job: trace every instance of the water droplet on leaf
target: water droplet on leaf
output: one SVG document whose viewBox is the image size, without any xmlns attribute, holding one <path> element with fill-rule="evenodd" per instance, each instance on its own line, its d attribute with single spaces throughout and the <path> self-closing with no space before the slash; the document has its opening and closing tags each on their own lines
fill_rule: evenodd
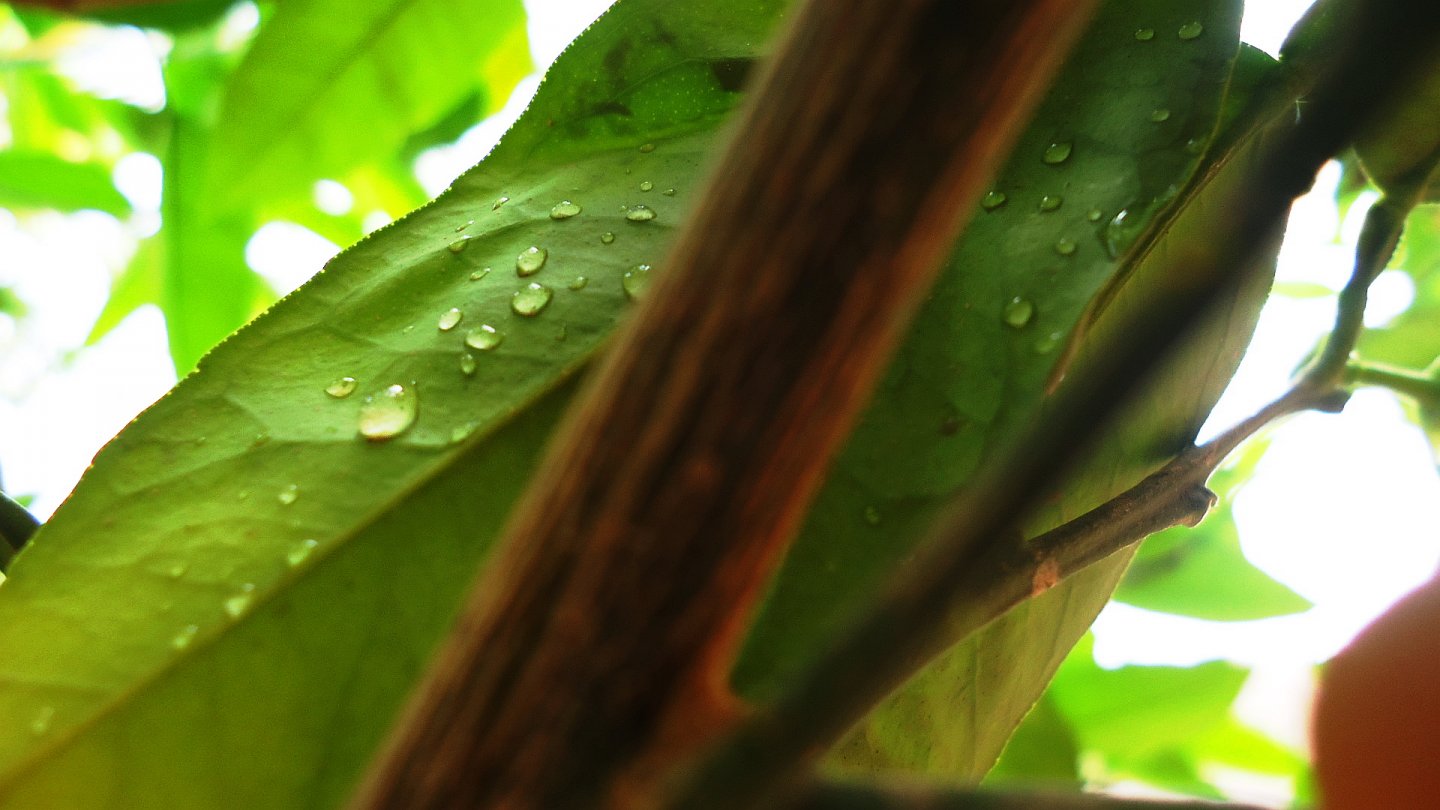
<svg viewBox="0 0 1440 810">
<path fill-rule="evenodd" d="M 290 567 L 294 567 L 298 566 L 311 556 L 311 555 L 318 546 L 318 540 L 311 538 L 307 538 L 292 546 L 286 553 L 286 562 Z"/>
<path fill-rule="evenodd" d="M 576 277 L 569 282 L 567 288 L 573 291 L 578 291 L 584 289 L 588 284 L 588 277 L 582 275 Z"/>
<path fill-rule="evenodd" d="M 54 706 L 43 706 L 36 714 L 32 720 L 29 727 L 32 734 L 36 736 L 41 736 L 48 732 L 51 726 L 55 712 Z"/>
<path fill-rule="evenodd" d="M 1050 144 L 1045 150 L 1042 156 L 1042 161 L 1047 164 L 1054 165 L 1062 164 L 1070 158 L 1073 150 L 1073 142 L 1058 142 Z"/>
<path fill-rule="evenodd" d="M 346 376 L 335 380 L 325 387 L 325 393 L 331 397 L 338 399 L 347 397 L 355 391 L 358 384 L 357 380 L 353 377 Z"/>
<path fill-rule="evenodd" d="M 463 318 L 463 313 L 459 308 L 452 308 L 441 314 L 437 322 L 437 328 L 441 331 L 449 331 L 459 324 Z"/>
<path fill-rule="evenodd" d="M 1152 41 L 1155 35 L 1155 31 L 1150 28 L 1140 28 L 1135 31 L 1134 38 L 1138 41 Z"/>
<path fill-rule="evenodd" d="M 638 187 L 641 192 L 647 192 L 651 191 L 654 187 L 652 182 L 647 180 L 640 183 Z"/>
<path fill-rule="evenodd" d="M 607 231 L 601 234 L 600 239 L 601 243 L 607 245 L 612 244 L 615 240 L 615 233 Z"/>
<path fill-rule="evenodd" d="M 1092 208 L 1086 215 L 1087 220 L 1094 222 L 1100 221 L 1104 215 L 1102 210 L 1098 208 Z"/>
<path fill-rule="evenodd" d="M 642 153 L 649 153 L 654 151 L 656 147 L 653 143 L 646 143 L 639 147 L 639 151 Z"/>
<path fill-rule="evenodd" d="M 446 248 L 453 254 L 457 254 L 463 252 L 466 248 L 470 240 L 470 236 L 464 236 L 450 242 Z"/>
<path fill-rule="evenodd" d="M 625 214 L 625 218 L 629 221 L 634 222 L 646 222 L 655 219 L 656 215 L 654 210 L 642 204 L 629 207 Z"/>
<path fill-rule="evenodd" d="M 1171 114 L 1169 110 L 1165 108 L 1156 108 L 1150 113 L 1149 120 L 1156 123 L 1161 123 L 1166 121 L 1170 118 Z"/>
<path fill-rule="evenodd" d="M 1056 195 L 1046 195 L 1041 198 L 1038 206 L 1040 211 L 1045 212 L 1052 212 L 1059 209 L 1063 203 L 1063 197 Z"/>
<path fill-rule="evenodd" d="M 282 489 L 277 497 L 278 500 L 281 505 L 290 505 L 296 502 L 299 492 L 299 488 L 297 484 L 291 483 Z"/>
<path fill-rule="evenodd" d="M 981 203 L 982 208 L 987 211 L 992 211 L 997 209 L 1004 205 L 1008 199 L 1006 194 L 997 190 L 992 190 L 982 198 Z"/>
<path fill-rule="evenodd" d="M 1071 239 L 1062 237 L 1056 241 L 1054 248 L 1057 253 L 1063 256 L 1072 256 L 1076 253 L 1077 247 L 1076 243 Z"/>
<path fill-rule="evenodd" d="M 1018 329 L 1027 326 L 1031 321 L 1035 313 L 1035 308 L 1032 302 L 1021 297 L 1016 297 L 1006 304 L 1003 314 L 1003 321 L 1011 327 Z"/>
<path fill-rule="evenodd" d="M 504 334 L 488 324 L 471 329 L 467 334 L 464 342 L 471 347 L 483 351 L 490 351 L 498 347 L 504 341 Z"/>
<path fill-rule="evenodd" d="M 516 266 L 517 276 L 526 277 L 535 274 L 543 267 L 548 257 L 548 251 L 544 248 L 532 246 L 519 253 L 516 260 Z"/>
<path fill-rule="evenodd" d="M 562 220 L 570 218 L 581 213 L 581 206 L 569 200 L 563 200 L 553 206 L 550 212 L 550 218 L 554 220 Z"/>
<path fill-rule="evenodd" d="M 650 264 L 640 264 L 632 267 L 622 275 L 622 287 L 627 297 L 631 300 L 639 300 L 644 294 L 649 282 Z"/>
<path fill-rule="evenodd" d="M 533 282 L 512 294 L 511 305 L 512 312 L 525 317 L 532 317 L 536 316 L 547 307 L 553 297 L 553 291 L 548 286 Z"/>
<path fill-rule="evenodd" d="M 1178 34 L 1179 39 L 1187 41 L 1196 39 L 1202 35 L 1204 31 L 1203 25 L 1197 21 L 1194 21 L 1183 24 L 1179 29 Z"/>
<path fill-rule="evenodd" d="M 491 267 L 484 267 L 475 271 L 473 271 L 469 276 L 470 281 L 477 281 L 486 277 L 491 271 Z"/>
<path fill-rule="evenodd" d="M 360 435 L 373 441 L 387 440 L 401 434 L 414 423 L 418 414 L 418 392 L 399 384 L 392 384 L 378 393 L 367 398 L 360 408 L 358 426 Z"/>
<path fill-rule="evenodd" d="M 223 604 L 224 612 L 232 618 L 238 618 L 246 612 L 253 601 L 255 587 L 254 583 L 245 583 L 240 586 L 239 592 L 225 600 Z"/>
<path fill-rule="evenodd" d="M 511 199 L 507 196 L 501 196 L 493 203 L 492 207 L 492 211 L 497 210 Z"/>
<path fill-rule="evenodd" d="M 467 352 L 463 352 L 460 356 L 459 361 L 459 367 L 463 374 L 468 376 L 474 374 L 477 368 L 475 356 Z"/>
<path fill-rule="evenodd" d="M 170 641 L 170 646 L 177 650 L 182 650 L 188 647 L 198 633 L 199 629 L 198 625 L 192 624 L 185 626 L 172 637 Z"/>
</svg>

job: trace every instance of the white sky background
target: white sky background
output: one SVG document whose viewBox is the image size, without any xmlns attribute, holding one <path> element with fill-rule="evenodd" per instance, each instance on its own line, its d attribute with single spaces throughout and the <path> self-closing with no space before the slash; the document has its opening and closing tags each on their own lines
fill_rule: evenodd
<svg viewBox="0 0 1440 810">
<path fill-rule="evenodd" d="M 1406 422 L 1393 396 L 1362 390 L 1341 416 L 1301 414 L 1274 430 L 1272 448 L 1235 503 L 1244 549 L 1251 561 L 1317 605 L 1304 615 L 1221 625 L 1111 605 L 1096 624 L 1096 657 L 1104 664 L 1182 664 L 1222 657 L 1258 667 L 1240 705 L 1243 716 L 1299 745 L 1310 665 L 1326 658 L 1401 593 L 1428 578 L 1440 559 L 1433 504 L 1440 501 L 1440 482 L 1423 436 Z M 36 512 L 45 517 L 58 505 L 101 445 L 174 382 L 165 346 L 163 319 L 153 307 L 140 310 L 96 346 L 82 349 L 84 338 L 104 302 L 109 280 L 124 266 L 138 238 L 153 232 L 158 220 L 159 162 L 139 155 L 117 167 L 117 180 L 138 211 L 127 224 L 94 213 L 33 215 L 22 222 L 0 209 L 0 283 L 10 285 L 30 307 L 30 316 L 18 322 L 0 315 L 0 470 L 7 492 L 34 495 Z M 1282 391 L 1291 372 L 1332 322 L 1334 298 L 1293 299 L 1275 296 L 1263 314 L 1255 343 L 1207 429 L 1212 433 L 1248 414 Z M 1339 224 L 1332 196 L 1339 172 L 1332 166 L 1321 177 L 1314 195 L 1298 204 L 1281 258 L 1279 280 L 1319 283 L 1338 291 L 1347 276 L 1364 204 Z M 95 39 L 64 62 L 78 81 L 154 109 L 164 102 L 157 66 L 164 39 L 129 31 Z M 264 228 L 247 249 L 247 260 L 284 292 L 300 283 L 339 248 L 303 228 L 278 222 Z M 528 101 L 538 79 L 526 80 L 502 113 L 472 129 L 455 144 L 422 155 L 416 171 L 427 190 L 435 194 L 486 153 Z M 604 0 L 529 0 L 531 41 L 536 65 L 544 66 L 609 3 Z M 1250 0 L 1243 32 L 1246 40 L 1273 53 L 1310 0 Z M 1376 326 L 1403 309 L 1412 293 L 1407 278 L 1392 272 L 1377 283 L 1367 321 Z M 318 204 L 344 208 L 346 191 L 332 183 L 317 187 Z M 240 33 L 254 20 L 243 11 L 231 20 Z"/>
</svg>

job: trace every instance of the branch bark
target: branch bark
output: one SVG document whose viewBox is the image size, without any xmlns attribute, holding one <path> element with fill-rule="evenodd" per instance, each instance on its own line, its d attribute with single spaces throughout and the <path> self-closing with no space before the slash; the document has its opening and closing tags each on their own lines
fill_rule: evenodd
<svg viewBox="0 0 1440 810">
<path fill-rule="evenodd" d="M 825 469 L 997 163 L 1075 37 L 1092 3 L 1072 0 L 902 0 L 814 0 L 803 5 L 736 131 L 740 132 L 665 264 L 666 272 L 596 371 L 512 520 L 500 553 L 366 785 L 356 806 L 385 808 L 643 806 L 656 802 L 657 784 L 684 756 L 730 727 L 737 713 L 723 683 L 753 603 L 793 533 Z"/>
</svg>

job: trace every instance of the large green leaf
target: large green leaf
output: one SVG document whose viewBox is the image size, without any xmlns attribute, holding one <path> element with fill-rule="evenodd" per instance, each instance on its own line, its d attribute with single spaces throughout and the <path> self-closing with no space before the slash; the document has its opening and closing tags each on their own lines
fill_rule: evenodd
<svg viewBox="0 0 1440 810">
<path fill-rule="evenodd" d="M 529 110 L 492 155 L 434 203 L 344 252 L 325 272 L 205 358 L 199 369 L 102 451 L 79 488 L 18 558 L 0 590 L 0 723 L 19 732 L 0 736 L 0 807 L 331 806 L 343 799 L 441 635 L 555 421 L 570 378 L 598 348 L 628 307 L 622 276 L 655 258 L 682 215 L 713 133 L 737 99 L 735 73 L 765 40 L 781 3 L 625 1 L 559 60 Z M 396 439 L 366 442 L 356 434 L 365 400 L 398 383 L 418 395 L 418 421 Z M 553 301 L 534 318 L 515 314 L 512 296 L 533 282 L 553 290 Z M 533 278 L 517 278 L 517 257 L 531 245 L 548 249 L 548 260 Z M 467 333 L 490 324 L 506 337 L 490 352 L 466 347 Z M 358 380 L 353 396 L 330 397 L 326 385 L 345 376 Z M 584 209 L 577 217 L 552 219 L 552 207 L 568 198 Z M 438 328 L 451 307 L 464 313 L 456 329 Z M 634 222 L 625 214 L 643 203 L 656 217 Z"/>
<path fill-rule="evenodd" d="M 998 448 L 1036 417 L 1058 358 L 1074 356 L 1083 365 L 1085 347 L 1182 270 L 1177 248 L 1205 233 L 1215 176 L 1194 174 L 1218 123 L 1238 46 L 1238 2 L 1163 2 L 1109 2 L 1102 11 L 996 183 L 1005 204 L 977 214 L 956 256 L 952 273 L 941 283 L 844 456 L 773 592 L 737 676 L 757 696 L 772 692 L 842 625 L 850 611 L 910 555 L 921 528 Z M 848 774 L 900 768 L 971 780 L 985 773 L 1070 648 L 1103 606 L 1125 566 L 1123 555 L 1020 607 L 938 659 L 849 735 L 832 759 L 831 768 Z M 1262 275 L 1186 355 L 1046 514 L 1033 520 L 1036 533 L 1103 502 L 1173 455 L 1193 434 L 1228 379 L 1248 338 L 1269 282 Z M 1251 55 L 1232 93 L 1244 96 L 1274 65 Z M 1072 155 L 1057 165 L 1043 159 L 1051 143 L 1074 143 Z M 1193 40 L 1179 37 L 1197 19 L 1204 32 Z M 1045 195 L 1065 197 L 1059 209 L 1046 212 Z M 1034 310 L 1029 320 L 1015 316 L 1015 300 Z M 1078 354 L 1061 353 L 1073 333 Z M 1108 306 L 1091 305 L 1103 290 Z"/>
<path fill-rule="evenodd" d="M 67 211 L 94 209 L 121 216 L 129 213 L 130 205 L 113 185 L 108 168 L 99 164 L 70 162 L 48 152 L 6 150 L 0 152 L 0 207 L 26 209 L 45 208 Z"/>
<path fill-rule="evenodd" d="M 1174 527 L 1145 540 L 1114 597 L 1119 601 L 1144 608 L 1217 621 L 1241 621 L 1295 613 L 1308 609 L 1312 604 L 1249 563 L 1242 551 L 1232 511 L 1234 497 L 1265 452 L 1266 442 L 1253 442 L 1242 450 L 1238 459 L 1214 473 L 1208 484 L 1219 498 L 1219 504 L 1197 528 Z"/>
<path fill-rule="evenodd" d="M 246 202 L 258 193 L 303 189 L 316 179 L 339 176 L 361 162 L 393 154 L 411 134 L 435 124 L 478 87 L 489 109 L 498 108 L 529 69 L 524 10 L 520 0 L 481 0 L 460 6 L 444 0 L 389 0 L 356 4 L 342 0 L 294 0 L 280 4 L 272 18 L 268 19 L 227 87 L 218 130 L 215 182 L 229 203 Z"/>
</svg>

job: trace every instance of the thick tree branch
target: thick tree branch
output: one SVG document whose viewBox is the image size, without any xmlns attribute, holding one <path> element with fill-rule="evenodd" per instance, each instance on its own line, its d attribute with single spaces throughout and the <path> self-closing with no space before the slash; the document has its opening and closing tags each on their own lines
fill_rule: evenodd
<svg viewBox="0 0 1440 810">
<path fill-rule="evenodd" d="M 1191 287 L 1150 305 L 1103 351 L 1094 367 L 1061 390 L 1047 420 L 1036 426 L 935 531 L 933 541 L 904 578 L 894 583 L 855 627 L 774 705 L 755 715 L 697 772 L 673 806 L 689 808 L 726 807 L 738 797 L 777 797 L 792 783 L 801 764 L 820 754 L 867 710 L 958 637 L 955 630 L 974 629 L 996 613 L 978 602 L 995 597 L 989 577 L 1010 567 L 1024 571 L 1021 581 L 1029 593 L 1053 583 L 1060 571 L 1022 568 L 1035 554 L 1019 533 L 1020 521 L 1055 487 L 1103 427 L 1215 301 L 1221 299 L 1281 229 L 1292 200 L 1308 189 L 1319 166 L 1347 145 L 1365 122 L 1373 119 L 1440 42 L 1440 7 L 1399 0 L 1354 3 L 1329 56 L 1328 70 L 1316 83 L 1299 124 L 1268 147 L 1234 197 L 1219 204 L 1230 220 L 1214 241 L 1186 246 L 1180 278 Z M 1307 376 L 1295 389 L 1233 433 L 1228 445 L 1272 419 L 1301 407 L 1336 407 L 1336 396 Z M 1192 513 L 1185 505 L 1203 481 L 1181 475 L 1160 480 L 1169 496 L 1151 492 L 1137 508 Z M 1194 469 L 1207 471 L 1223 457 L 1219 444 Z M 1052 538 L 1039 547 L 1067 545 L 1074 539 Z"/>
<path fill-rule="evenodd" d="M 645 806 L 663 774 L 689 751 L 727 728 L 734 714 L 722 686 L 751 608 L 855 416 L 994 168 L 1074 39 L 1091 4 L 1072 0 L 902 0 L 814 0 L 803 5 L 719 165 L 720 169 L 664 265 L 664 274 L 596 371 L 507 530 L 502 549 L 358 801 L 363 808 Z"/>
</svg>

